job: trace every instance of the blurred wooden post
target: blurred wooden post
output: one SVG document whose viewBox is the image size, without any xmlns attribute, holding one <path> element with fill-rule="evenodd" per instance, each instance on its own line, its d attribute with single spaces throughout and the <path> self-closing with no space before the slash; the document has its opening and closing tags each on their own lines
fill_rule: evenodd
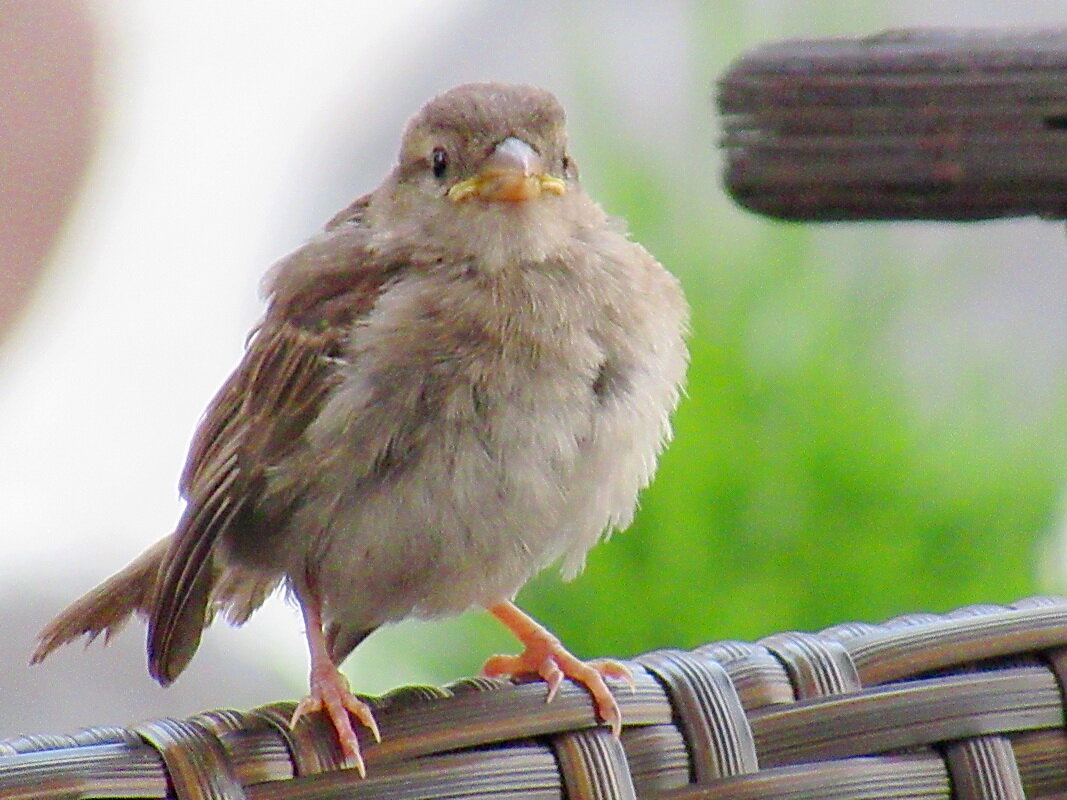
<svg viewBox="0 0 1067 800">
<path fill-rule="evenodd" d="M 1015 32 L 944 30 L 891 31 L 866 38 L 779 42 L 763 46 L 737 59 L 719 81 L 718 104 L 723 117 L 726 189 L 741 206 L 774 217 L 801 221 L 898 219 L 967 220 L 1035 214 L 1058 219 L 1067 215 L 1067 28 L 1059 30 Z"/>
</svg>

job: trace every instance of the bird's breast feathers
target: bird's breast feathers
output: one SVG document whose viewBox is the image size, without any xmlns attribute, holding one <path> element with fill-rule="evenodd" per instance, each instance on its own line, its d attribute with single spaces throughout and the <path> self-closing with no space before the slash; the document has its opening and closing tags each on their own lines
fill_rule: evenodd
<svg viewBox="0 0 1067 800">
<path fill-rule="evenodd" d="M 657 455 L 669 433 L 668 421 L 684 371 L 684 307 L 675 280 L 638 246 L 616 234 L 610 244 L 568 258 L 489 272 L 466 265 L 442 266 L 395 280 L 380 294 L 373 310 L 353 326 L 337 387 L 306 434 L 312 462 L 344 453 L 345 463 L 317 464 L 318 475 L 336 475 L 333 481 L 316 480 L 317 493 L 293 522 L 321 526 L 319 563 L 348 576 L 354 593 L 391 591 L 397 617 L 410 613 L 445 614 L 511 594 L 547 562 L 564 555 L 566 573 L 578 572 L 586 551 L 604 531 L 629 524 L 638 491 L 649 482 Z M 666 321 L 660 312 L 666 295 L 678 311 Z M 396 583 L 411 585 L 418 598 L 402 597 Z"/>
</svg>

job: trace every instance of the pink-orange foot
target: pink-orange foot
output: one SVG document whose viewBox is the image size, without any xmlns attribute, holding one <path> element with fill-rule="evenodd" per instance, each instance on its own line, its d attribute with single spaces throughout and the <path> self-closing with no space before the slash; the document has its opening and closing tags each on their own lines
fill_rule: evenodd
<svg viewBox="0 0 1067 800">
<path fill-rule="evenodd" d="M 290 721 L 291 728 L 304 715 L 314 711 L 324 711 L 332 723 L 347 762 L 356 768 L 362 778 L 366 776 L 366 769 L 358 739 L 352 724 L 352 716 L 371 731 L 376 741 L 381 742 L 379 729 L 370 706 L 353 695 L 347 681 L 330 658 L 323 630 L 321 612 L 317 598 L 310 591 L 307 597 L 301 597 L 300 604 L 305 623 L 305 632 L 308 642 L 311 666 L 310 675 L 310 694 L 298 704 Z"/>
<path fill-rule="evenodd" d="M 585 687 L 593 697 L 599 717 L 610 725 L 614 736 L 621 734 L 622 718 L 618 704 L 605 681 L 605 677 L 626 681 L 632 690 L 635 686 L 632 674 L 624 665 L 608 660 L 582 661 L 564 648 L 559 640 L 546 629 L 511 603 L 505 602 L 492 606 L 487 609 L 515 634 L 525 648 L 519 655 L 497 655 L 486 660 L 481 673 L 488 677 L 513 677 L 525 674 L 537 674 L 548 684 L 547 703 L 555 697 L 564 678 L 571 678 Z"/>
<path fill-rule="evenodd" d="M 359 743 L 352 722 L 352 716 L 370 730 L 376 741 L 381 742 L 380 732 L 370 706 L 353 695 L 345 677 L 333 667 L 329 666 L 312 671 L 310 681 L 310 694 L 301 701 L 296 708 L 290 722 L 290 728 L 304 715 L 316 711 L 324 711 L 334 726 L 342 750 L 349 764 L 355 767 L 362 777 L 366 777 L 366 769 Z"/>
</svg>

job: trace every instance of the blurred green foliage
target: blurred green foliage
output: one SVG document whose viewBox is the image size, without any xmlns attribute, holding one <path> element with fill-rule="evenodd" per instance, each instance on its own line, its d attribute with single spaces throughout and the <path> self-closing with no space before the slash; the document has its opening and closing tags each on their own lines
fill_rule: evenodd
<svg viewBox="0 0 1067 800">
<path fill-rule="evenodd" d="M 629 654 L 663 646 L 690 647 L 715 638 L 749 638 L 784 629 L 814 629 L 848 619 L 878 620 L 902 611 L 943 610 L 966 603 L 1008 601 L 1034 591 L 1035 541 L 1051 524 L 1062 468 L 1062 412 L 1004 438 L 997 415 L 970 413 L 933 423 L 911 406 L 884 351 L 885 324 L 896 303 L 892 287 L 863 305 L 829 284 L 836 276 L 805 253 L 803 232 L 785 228 L 770 232 L 762 256 L 729 262 L 745 279 L 716 285 L 711 293 L 690 292 L 694 313 L 689 395 L 676 417 L 676 440 L 663 458 L 655 485 L 643 495 L 641 513 L 632 529 L 593 551 L 584 577 L 566 587 L 547 574 L 523 593 L 525 608 L 552 622 L 554 630 L 579 651 Z M 674 248 L 665 241 L 657 253 L 672 264 Z M 980 396 L 960 398 L 963 403 L 988 401 Z"/>
<path fill-rule="evenodd" d="M 925 390 L 906 375 L 890 343 L 896 318 L 931 284 L 901 266 L 885 225 L 850 226 L 861 246 L 841 254 L 817 227 L 758 220 L 728 203 L 720 184 L 714 109 L 709 96 L 715 77 L 725 66 L 707 53 L 740 53 L 745 47 L 720 41 L 692 46 L 704 63 L 694 64 L 690 101 L 697 114 L 683 129 L 681 152 L 657 153 L 620 125 L 592 71 L 582 107 L 569 110 L 580 121 L 575 144 L 586 184 L 607 209 L 626 218 L 635 237 L 684 281 L 693 312 L 688 393 L 675 419 L 676 436 L 631 528 L 592 550 L 585 573 L 566 585 L 551 570 L 526 587 L 518 601 L 580 655 L 629 655 L 659 647 L 690 647 L 721 638 L 751 639 L 786 629 L 810 630 L 849 620 L 878 621 L 899 613 L 944 610 L 974 602 L 1006 602 L 1036 591 L 1038 543 L 1054 524 L 1067 454 L 1067 376 L 1053 377 L 1053 399 L 1041 413 L 1018 419 L 989 364 L 946 364 L 961 377 L 945 413 L 932 413 L 916 400 Z M 493 648 L 515 651 L 515 643 L 483 614 L 423 627 L 413 647 L 410 631 L 390 633 L 435 681 L 474 671 Z M 721 13 L 715 26 L 694 25 L 695 36 L 727 36 Z M 962 271 L 975 268 L 963 258 L 940 268 Z"/>
<path fill-rule="evenodd" d="M 714 151 L 715 119 L 706 88 L 714 84 L 710 75 L 691 100 L 706 111 L 707 128 L 694 130 L 682 170 L 646 152 L 610 125 L 611 113 L 593 113 L 595 129 L 584 134 L 601 144 L 582 160 L 585 174 L 598 176 L 593 195 L 629 221 L 633 234 L 684 280 L 693 310 L 688 396 L 676 416 L 676 437 L 631 529 L 592 551 L 586 573 L 570 586 L 546 573 L 523 592 L 521 602 L 580 653 L 628 655 L 656 647 L 690 647 L 718 638 L 752 638 L 785 629 L 815 629 L 854 618 L 876 621 L 904 611 L 943 610 L 973 602 L 1007 602 L 1037 590 L 1035 563 L 1038 542 L 1054 523 L 1067 453 L 1067 376 L 1058 377 L 1051 407 L 1020 424 L 1007 425 L 1009 400 L 979 365 L 947 364 L 945 370 L 978 371 L 953 397 L 951 413 L 933 415 L 913 399 L 924 389 L 910 384 L 888 342 L 899 311 L 929 286 L 894 263 L 902 256 L 887 245 L 884 225 L 863 225 L 869 247 L 842 256 L 818 241 L 817 227 L 752 220 L 724 200 Z M 974 269 L 961 261 L 945 269 Z"/>
</svg>

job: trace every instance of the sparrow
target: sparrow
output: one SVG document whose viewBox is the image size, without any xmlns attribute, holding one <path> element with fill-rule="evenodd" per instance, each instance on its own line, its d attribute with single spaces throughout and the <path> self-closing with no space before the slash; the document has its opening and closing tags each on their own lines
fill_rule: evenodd
<svg viewBox="0 0 1067 800">
<path fill-rule="evenodd" d="M 317 710 L 329 715 L 347 762 L 366 774 L 353 719 L 381 740 L 370 705 L 353 694 L 338 667 L 360 642 L 382 625 L 408 618 L 439 618 L 482 606 L 514 633 L 524 649 L 517 655 L 491 657 L 482 672 L 489 676 L 540 675 L 551 700 L 566 677 L 589 689 L 598 714 L 618 735 L 622 716 L 605 678 L 632 681 L 624 665 L 608 661 L 583 662 L 512 601 L 519 589 L 538 571 L 558 561 L 567 579 L 580 572 L 588 549 L 615 529 L 626 528 L 667 440 L 687 365 L 687 306 L 677 280 L 584 192 L 567 146 L 564 111 L 552 93 L 530 86 L 475 82 L 432 98 L 404 128 L 397 164 L 379 186 L 334 216 L 316 236 L 275 265 L 265 278 L 266 312 L 249 337 L 244 357 L 208 406 L 193 439 L 179 486 L 186 504 L 174 531 L 61 613 L 41 632 L 33 663 L 80 635 L 112 637 L 132 614 L 147 619 L 148 671 L 162 686 L 173 682 L 189 663 L 216 612 L 239 626 L 281 585 L 302 611 L 310 657 L 310 693 L 296 708 L 292 721 Z"/>
</svg>

